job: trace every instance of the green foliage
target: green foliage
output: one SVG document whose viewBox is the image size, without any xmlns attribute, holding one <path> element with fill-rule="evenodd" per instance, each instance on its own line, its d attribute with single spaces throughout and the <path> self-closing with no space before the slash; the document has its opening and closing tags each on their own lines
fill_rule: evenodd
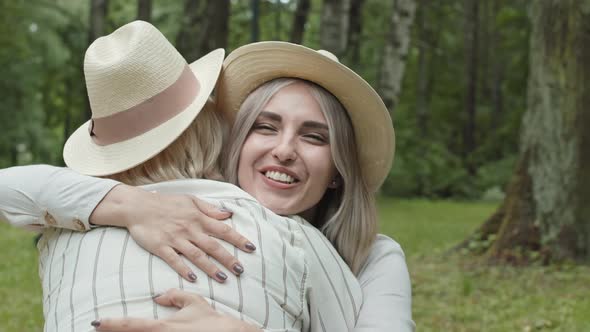
<svg viewBox="0 0 590 332">
<path fill-rule="evenodd" d="M 509 179 L 518 150 L 518 135 L 521 116 L 526 106 L 529 31 L 525 1 L 485 2 L 481 5 L 479 71 L 476 128 L 476 150 L 468 156 L 462 154 L 461 128 L 464 121 L 465 69 L 464 40 L 464 2 L 458 0 L 420 2 L 418 10 L 423 22 L 414 24 L 400 100 L 392 115 L 397 136 L 395 164 L 382 192 L 389 195 L 439 197 L 479 198 L 488 190 L 501 190 Z M 84 53 L 87 46 L 89 1 L 20 0 L 0 3 L 0 65 L 5 71 L 0 80 L 0 91 L 3 102 L 0 106 L 0 167 L 33 162 L 61 163 L 61 147 L 73 130 L 86 120 L 88 106 L 82 68 Z M 359 63 L 353 63 L 349 53 L 340 60 L 350 66 L 374 86 L 378 78 L 384 40 L 388 34 L 392 2 L 379 0 L 365 0 L 363 8 Z M 294 0 L 269 0 L 260 2 L 260 40 L 289 39 L 296 4 Z M 152 22 L 174 43 L 184 17 L 184 1 L 153 0 Z M 229 23 L 228 52 L 250 41 L 252 18 L 249 1 L 233 0 Z M 111 0 L 106 23 L 106 34 L 134 19 L 137 9 L 135 1 Z M 322 0 L 312 0 L 303 44 L 318 49 Z M 427 112 L 427 123 L 421 124 L 417 113 L 422 106 Z M 420 62 L 420 44 L 424 47 L 423 68 Z M 429 88 L 424 91 L 419 88 L 424 79 Z"/>
</svg>

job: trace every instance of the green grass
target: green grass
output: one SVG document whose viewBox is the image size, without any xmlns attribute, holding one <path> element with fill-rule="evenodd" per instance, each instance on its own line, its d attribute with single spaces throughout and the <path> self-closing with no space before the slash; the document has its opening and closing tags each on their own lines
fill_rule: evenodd
<svg viewBox="0 0 590 332">
<path fill-rule="evenodd" d="M 42 301 L 40 280 L 37 271 L 37 251 L 34 245 L 34 234 L 14 228 L 0 221 L 0 332 L 43 331 L 43 323 Z"/>
<path fill-rule="evenodd" d="M 447 256 L 447 250 L 462 240 L 493 212 L 496 206 L 490 203 L 413 200 L 401 200 L 385 198 L 379 200 L 381 223 L 381 231 L 395 238 L 405 250 L 413 284 L 413 307 L 414 317 L 419 331 L 590 331 L 590 268 L 586 266 L 563 265 L 559 266 L 516 268 L 483 265 L 472 258 L 458 255 Z M 41 291 L 36 266 L 36 251 L 33 244 L 33 235 L 0 223 L 0 332 L 42 331 Z"/>
<path fill-rule="evenodd" d="M 388 198 L 379 200 L 382 232 L 388 234 L 399 242 L 405 251 L 413 285 L 413 315 L 419 331 L 570 331 L 590 331 L 590 267 L 566 265 L 545 267 L 537 266 L 521 268 L 485 265 L 473 259 L 456 254 L 449 257 L 448 250 L 461 241 L 486 219 L 496 208 L 496 204 L 484 203 L 414 200 L 397 200 Z"/>
</svg>

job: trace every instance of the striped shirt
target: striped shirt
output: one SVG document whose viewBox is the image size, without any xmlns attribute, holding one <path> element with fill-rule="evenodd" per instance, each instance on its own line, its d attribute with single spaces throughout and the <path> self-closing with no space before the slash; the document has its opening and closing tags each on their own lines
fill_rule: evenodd
<svg viewBox="0 0 590 332">
<path fill-rule="evenodd" d="M 354 328 L 362 303 L 362 293 L 359 283 L 333 247 L 320 231 L 299 217 L 286 218 L 276 215 L 263 207 L 251 196 L 231 184 L 206 180 L 180 180 L 145 186 L 144 189 L 166 193 L 187 193 L 234 211 L 232 218 L 224 221 L 255 244 L 258 249 L 253 253 L 243 253 L 227 243 L 219 241 L 227 250 L 234 253 L 244 266 L 245 272 L 238 278 L 221 266 L 229 277 L 224 284 L 218 284 L 185 259 L 198 276 L 197 283 L 190 283 L 183 280 L 162 260 L 140 248 L 125 229 L 109 227 L 96 228 L 84 233 L 55 228 L 46 229 L 38 245 L 40 253 L 39 271 L 42 282 L 45 323 L 45 331 L 93 331 L 88 322 L 105 317 L 133 317 L 162 318 L 170 315 L 176 310 L 157 305 L 152 300 L 152 296 L 172 288 L 184 289 L 204 296 L 214 309 L 237 317 L 266 330 L 293 331 L 349 331 Z"/>
</svg>

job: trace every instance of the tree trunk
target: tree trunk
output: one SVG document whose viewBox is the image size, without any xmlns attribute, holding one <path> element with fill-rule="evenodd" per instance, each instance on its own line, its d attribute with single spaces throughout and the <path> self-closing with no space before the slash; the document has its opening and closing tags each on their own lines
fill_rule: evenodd
<svg viewBox="0 0 590 332">
<path fill-rule="evenodd" d="M 426 17 L 427 10 L 432 10 L 429 7 L 429 0 L 421 0 L 420 5 L 416 12 L 416 18 L 417 38 L 416 42 L 418 53 L 418 73 L 417 82 L 416 105 L 416 125 L 422 137 L 426 137 L 428 133 L 429 107 L 431 88 L 432 75 L 430 73 L 429 59 L 432 59 L 433 55 L 428 54 L 432 53 L 431 36 L 432 32 L 429 27 L 429 23 Z"/>
<path fill-rule="evenodd" d="M 149 22 L 151 21 L 152 5 L 152 0 L 138 0 L 137 9 L 137 19 Z"/>
<path fill-rule="evenodd" d="M 499 128 L 499 127 L 502 122 L 504 110 L 504 97 L 502 87 L 504 76 L 504 64 L 502 52 L 497 52 L 493 58 L 492 56 L 490 67 L 492 71 L 490 76 L 491 80 L 491 91 L 492 111 L 491 130 L 494 131 Z M 490 53 L 493 53 L 500 48 L 501 42 L 502 41 L 500 31 L 496 24 L 496 16 L 499 11 L 499 2 L 495 0 L 492 4 L 492 14 L 491 33 L 489 47 Z"/>
<path fill-rule="evenodd" d="M 322 49 L 330 51 L 340 59 L 342 59 L 345 53 L 347 47 L 348 29 L 350 6 L 350 0 L 324 0 L 322 8 L 320 27 L 320 45 Z"/>
<path fill-rule="evenodd" d="M 360 64 L 360 57 L 362 25 L 362 11 L 364 0 L 351 0 L 349 15 L 347 47 L 347 52 L 349 56 L 350 60 L 350 64 L 352 68 L 356 69 Z"/>
<path fill-rule="evenodd" d="M 184 10 L 182 19 L 181 27 L 176 39 L 176 48 L 185 58 L 189 63 L 199 58 L 204 52 L 204 39 L 207 35 L 203 28 L 207 25 L 202 21 L 206 20 L 205 14 L 206 6 L 201 0 L 186 0 L 184 4 Z"/>
<path fill-rule="evenodd" d="M 252 19 L 251 20 L 251 42 L 255 42 L 259 41 L 259 7 L 260 1 L 258 0 L 251 0 Z"/>
<path fill-rule="evenodd" d="M 499 217 L 494 223 L 491 219 L 483 225 L 489 230 L 476 234 L 477 239 L 489 239 L 490 234 L 498 234 L 487 252 L 489 257 L 503 261 L 526 262 L 530 255 L 522 255 L 523 250 L 538 251 L 546 261 L 568 259 L 589 261 L 590 257 L 590 148 L 590 132 L 586 128 L 590 121 L 590 96 L 588 89 L 590 82 L 590 0 L 576 1 L 547 0 L 531 2 L 532 29 L 530 47 L 530 68 L 528 85 L 527 110 L 523 117 L 520 147 L 520 160 L 502 205 L 496 213 Z"/>
<path fill-rule="evenodd" d="M 471 174 L 475 173 L 474 165 L 470 157 L 475 148 L 476 115 L 478 83 L 478 40 L 479 18 L 479 0 L 465 0 L 465 40 L 465 60 L 466 66 L 465 75 L 465 96 L 463 130 L 463 160 L 466 164 L 466 168 Z"/>
<path fill-rule="evenodd" d="M 108 0 L 91 0 L 90 3 L 89 29 L 88 32 L 88 46 L 96 39 L 101 36 L 105 34 L 105 26 L 106 18 L 108 11 Z M 92 114 L 88 100 L 86 103 L 86 119 L 90 119 L 92 116 Z"/>
<path fill-rule="evenodd" d="M 91 0 L 90 5 L 90 12 L 88 42 L 89 45 L 97 38 L 101 36 L 105 33 L 105 26 L 106 18 L 108 10 L 108 0 Z"/>
<path fill-rule="evenodd" d="M 281 13 L 282 9 L 281 0 L 275 0 L 275 6 L 274 4 L 275 12 L 275 32 L 274 30 L 275 35 L 274 39 L 277 40 L 281 40 Z"/>
<path fill-rule="evenodd" d="M 186 0 L 183 20 L 181 28 L 177 36 L 176 43 L 176 47 L 189 63 L 196 60 L 207 53 L 214 49 L 227 47 L 228 27 L 230 8 L 230 0 L 220 0 L 204 2 L 199 0 Z"/>
<path fill-rule="evenodd" d="M 390 25 L 382 53 L 380 69 L 378 77 L 378 90 L 386 106 L 392 114 L 396 105 L 397 105 L 409 47 L 411 36 L 411 26 L 413 23 L 416 4 L 415 0 L 397 0 L 394 4 L 390 18 Z"/>
<path fill-rule="evenodd" d="M 310 8 L 310 0 L 298 0 L 296 10 L 294 16 L 290 40 L 293 43 L 301 44 L 303 41 L 303 37 L 308 16 Z"/>
<path fill-rule="evenodd" d="M 208 1 L 207 7 L 208 25 L 207 23 L 208 37 L 205 38 L 208 46 L 203 54 L 218 48 L 222 48 L 226 49 L 228 44 L 230 8 L 230 0 L 217 0 L 215 1 Z"/>
</svg>

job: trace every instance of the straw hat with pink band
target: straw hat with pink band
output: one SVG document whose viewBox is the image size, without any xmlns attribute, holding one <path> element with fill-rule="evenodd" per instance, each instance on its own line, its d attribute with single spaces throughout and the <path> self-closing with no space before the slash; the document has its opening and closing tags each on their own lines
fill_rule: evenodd
<svg viewBox="0 0 590 332">
<path fill-rule="evenodd" d="M 217 107 L 230 121 L 234 119 L 243 102 L 250 93 L 262 84 L 273 79 L 283 77 L 299 78 L 316 83 L 334 95 L 347 110 L 355 132 L 355 138 L 363 179 L 371 191 L 377 191 L 388 174 L 393 161 L 395 142 L 393 125 L 388 111 L 382 100 L 372 87 L 362 78 L 343 64 L 331 53 L 323 50 L 317 51 L 300 45 L 284 42 L 270 41 L 249 44 L 238 48 L 228 55 L 223 65 L 223 73 L 220 78 L 216 89 Z"/>
<path fill-rule="evenodd" d="M 110 175 L 124 171 L 147 161 L 167 147 L 186 130 L 205 105 L 217 81 L 224 56 L 224 49 L 217 49 L 189 65 L 163 34 L 148 22 L 135 21 L 121 27 L 109 35 L 99 38 L 91 44 L 86 53 L 84 63 L 85 78 L 93 117 L 73 133 L 65 144 L 63 156 L 68 167 L 83 174 L 98 176 Z"/>
</svg>

